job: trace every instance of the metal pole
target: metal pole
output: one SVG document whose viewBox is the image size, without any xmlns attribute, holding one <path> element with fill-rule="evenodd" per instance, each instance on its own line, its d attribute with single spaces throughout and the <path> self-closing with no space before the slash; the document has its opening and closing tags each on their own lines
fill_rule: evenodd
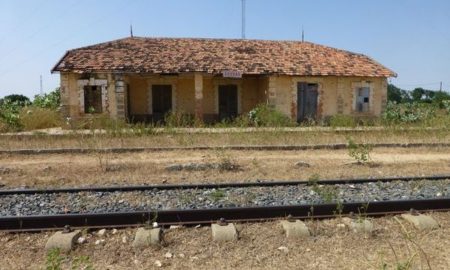
<svg viewBox="0 0 450 270">
<path fill-rule="evenodd" d="M 245 0 L 242 0 L 242 39 L 245 39 L 245 5 L 246 7 L 245 3 Z"/>
<path fill-rule="evenodd" d="M 43 86 L 42 75 L 40 75 L 40 95 L 43 95 Z"/>
</svg>

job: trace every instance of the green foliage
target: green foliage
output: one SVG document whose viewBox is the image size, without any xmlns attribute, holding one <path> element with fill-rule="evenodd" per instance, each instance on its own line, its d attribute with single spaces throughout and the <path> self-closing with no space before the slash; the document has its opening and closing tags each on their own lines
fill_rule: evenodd
<svg viewBox="0 0 450 270">
<path fill-rule="evenodd" d="M 18 130 L 22 127 L 21 126 L 19 119 L 19 113 L 24 104 L 19 101 L 12 101 L 9 99 L 3 99 L 3 100 L 0 106 L 0 118 L 1 122 L 2 122 L 8 126 L 8 130 Z"/>
<path fill-rule="evenodd" d="M 436 116 L 436 111 L 437 107 L 433 104 L 426 104 L 414 102 L 412 103 L 398 104 L 394 102 L 388 102 L 385 110 L 382 115 L 383 120 L 387 121 L 389 123 L 413 123 L 428 120 Z"/>
<path fill-rule="evenodd" d="M 248 118 L 251 124 L 255 126 L 277 127 L 286 126 L 293 126 L 294 124 L 290 118 L 279 111 L 265 104 L 258 105 L 252 110 L 248 114 Z"/>
<path fill-rule="evenodd" d="M 371 152 L 373 148 L 371 145 L 365 144 L 357 144 L 350 138 L 347 139 L 348 143 L 348 152 L 349 156 L 355 159 L 358 163 L 363 164 L 368 162 L 371 160 L 370 156 L 370 152 Z"/>
<path fill-rule="evenodd" d="M 33 102 L 33 106 L 41 108 L 46 108 L 55 110 L 59 108 L 60 102 L 60 90 L 61 89 L 57 88 L 55 90 L 47 94 L 40 95 L 36 95 L 34 98 Z"/>
<path fill-rule="evenodd" d="M 56 248 L 57 249 L 52 249 L 48 251 L 46 258 L 46 270 L 61 270 L 62 268 L 62 263 L 64 259 L 64 258 L 61 254 L 60 250 Z"/>
<path fill-rule="evenodd" d="M 357 126 L 357 122 L 355 118 L 351 116 L 346 115 L 342 115 L 338 114 L 339 115 L 330 116 L 328 120 L 328 124 L 332 127 L 355 127 Z"/>
<path fill-rule="evenodd" d="M 409 92 L 405 90 L 399 88 L 392 84 L 389 84 L 387 88 L 387 93 L 388 101 L 390 101 L 398 103 L 402 103 L 411 102 L 411 97 Z"/>
<path fill-rule="evenodd" d="M 0 99 L 0 106 L 2 106 L 4 102 L 16 103 L 17 105 L 21 107 L 26 106 L 31 104 L 29 98 L 23 95 L 17 94 L 13 94 L 11 95 L 5 96 L 4 98 Z"/>
<path fill-rule="evenodd" d="M 94 268 L 92 263 L 90 260 L 89 256 L 80 256 L 73 259 L 71 270 L 94 270 Z"/>
</svg>

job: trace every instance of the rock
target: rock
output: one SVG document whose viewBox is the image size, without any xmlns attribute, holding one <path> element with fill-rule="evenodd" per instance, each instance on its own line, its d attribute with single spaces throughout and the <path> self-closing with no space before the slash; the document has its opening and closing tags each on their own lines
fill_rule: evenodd
<svg viewBox="0 0 450 270">
<path fill-rule="evenodd" d="M 296 163 L 295 162 L 295 167 L 300 168 L 308 168 L 312 166 L 309 164 L 309 163 L 301 161 L 300 161 Z"/>
<path fill-rule="evenodd" d="M 160 260 L 156 260 L 154 263 L 154 265 L 158 267 L 162 267 L 162 262 Z"/>
<path fill-rule="evenodd" d="M 288 253 L 289 251 L 289 249 L 288 248 L 284 246 L 281 246 L 277 248 L 279 250 L 285 253 Z"/>
<path fill-rule="evenodd" d="M 103 237 L 106 233 L 106 229 L 102 229 L 98 231 L 97 234 L 98 236 Z"/>
<path fill-rule="evenodd" d="M 185 258 L 185 255 L 182 253 L 181 253 L 177 255 L 179 256 L 177 257 L 184 258 Z"/>
<path fill-rule="evenodd" d="M 122 243 L 125 244 L 129 241 L 128 240 L 127 236 L 123 236 L 122 239 Z"/>
<path fill-rule="evenodd" d="M 104 239 L 100 239 L 95 241 L 95 245 L 98 245 L 106 243 L 105 242 L 105 240 Z"/>
<path fill-rule="evenodd" d="M 88 240 L 84 237 L 79 237 L 77 241 L 78 244 L 83 244 Z"/>
<path fill-rule="evenodd" d="M 118 230 L 117 229 L 113 229 L 111 233 L 114 235 L 117 234 Z"/>
<path fill-rule="evenodd" d="M 170 225 L 169 230 L 175 230 L 183 228 L 183 226 L 181 225 Z"/>
<path fill-rule="evenodd" d="M 169 259 L 173 257 L 172 253 L 168 252 L 166 252 L 164 256 L 164 257 Z"/>
</svg>

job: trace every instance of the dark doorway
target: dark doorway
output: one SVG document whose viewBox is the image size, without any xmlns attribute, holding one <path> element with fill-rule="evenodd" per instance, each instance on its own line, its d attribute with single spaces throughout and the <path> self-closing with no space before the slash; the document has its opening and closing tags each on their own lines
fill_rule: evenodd
<svg viewBox="0 0 450 270">
<path fill-rule="evenodd" d="M 170 85 L 152 85 L 152 106 L 153 108 L 152 117 L 155 122 L 163 120 L 166 114 L 171 111 L 172 107 L 172 86 Z"/>
<path fill-rule="evenodd" d="M 220 121 L 228 119 L 229 120 L 233 119 L 233 118 L 237 117 L 238 113 L 238 103 L 237 86 L 235 85 L 220 85 L 219 88 L 219 119 Z"/>
<path fill-rule="evenodd" d="M 101 87 L 99 86 L 85 86 L 84 89 L 84 105 L 85 109 L 84 113 L 102 113 L 102 98 Z"/>
<path fill-rule="evenodd" d="M 318 92 L 318 84 L 313 84 L 301 82 L 298 84 L 297 111 L 297 121 L 302 122 L 308 120 L 315 120 L 317 112 Z"/>
</svg>

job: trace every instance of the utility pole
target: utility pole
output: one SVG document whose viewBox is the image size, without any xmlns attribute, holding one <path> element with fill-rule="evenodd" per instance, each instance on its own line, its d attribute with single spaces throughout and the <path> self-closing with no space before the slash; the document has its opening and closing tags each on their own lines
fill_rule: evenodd
<svg viewBox="0 0 450 270">
<path fill-rule="evenodd" d="M 443 84 L 441 80 L 440 85 L 440 91 L 442 91 L 442 88 Z"/>
<path fill-rule="evenodd" d="M 241 0 L 242 6 L 242 39 L 245 39 L 246 38 L 245 33 L 245 16 L 246 0 Z"/>
<path fill-rule="evenodd" d="M 130 37 L 134 37 L 133 34 L 133 27 L 131 22 L 130 24 Z"/>
<path fill-rule="evenodd" d="M 43 84 L 42 75 L 40 75 L 40 94 L 42 97 L 43 93 Z"/>
</svg>

